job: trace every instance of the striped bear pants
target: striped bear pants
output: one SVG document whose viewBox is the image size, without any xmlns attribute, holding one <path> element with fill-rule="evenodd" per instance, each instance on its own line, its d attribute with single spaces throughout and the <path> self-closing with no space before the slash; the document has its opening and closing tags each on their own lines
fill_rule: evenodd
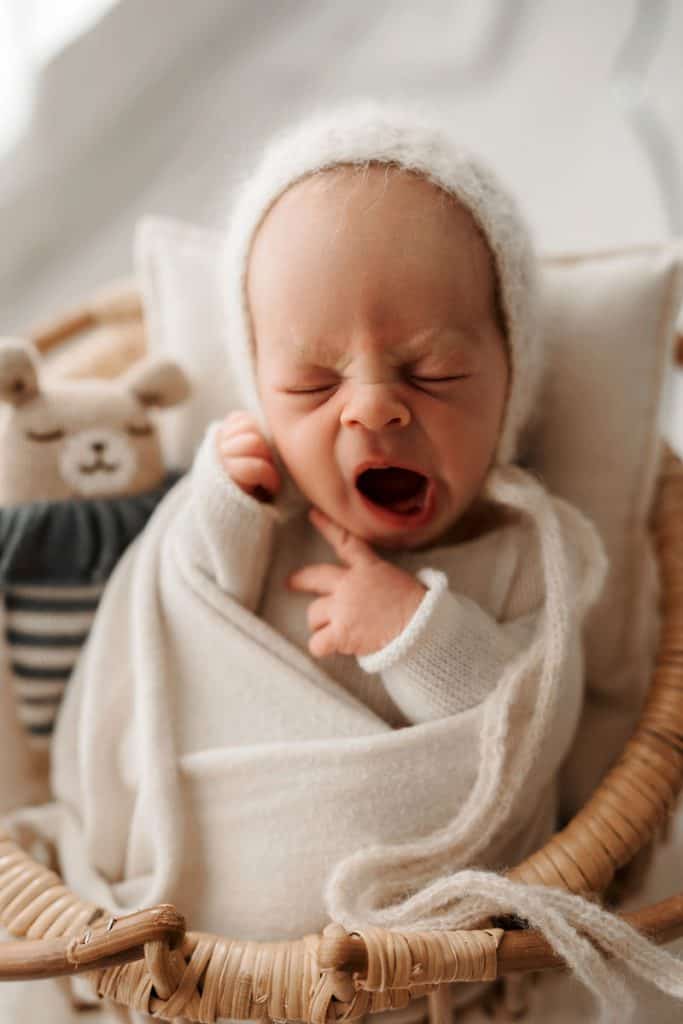
<svg viewBox="0 0 683 1024">
<path fill-rule="evenodd" d="M 58 586 L 16 585 L 8 587 L 5 592 L 7 646 L 19 718 L 35 747 L 48 746 L 65 688 L 81 649 L 87 637 L 103 587 L 99 584 L 83 586 Z"/>
</svg>

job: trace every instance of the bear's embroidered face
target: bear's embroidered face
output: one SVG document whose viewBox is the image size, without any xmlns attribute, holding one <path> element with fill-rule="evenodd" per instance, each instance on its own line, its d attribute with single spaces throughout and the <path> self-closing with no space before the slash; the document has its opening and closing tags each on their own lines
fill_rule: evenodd
<svg viewBox="0 0 683 1024">
<path fill-rule="evenodd" d="M 147 410 L 175 405 L 186 397 L 190 388 L 182 368 L 168 360 L 143 361 L 118 380 L 39 380 L 37 358 L 33 348 L 23 341 L 5 340 L 0 341 L 0 405 L 0 503 L 6 506 L 41 500 L 54 501 L 76 498 L 106 498 L 141 493 L 160 484 L 165 472 L 157 429 Z"/>
<path fill-rule="evenodd" d="M 59 456 L 59 467 L 64 480 L 71 484 L 77 493 L 87 496 L 98 496 L 104 494 L 123 493 L 134 476 L 139 462 L 135 447 L 124 433 L 112 428 L 92 428 L 78 431 L 64 439 Z"/>
</svg>

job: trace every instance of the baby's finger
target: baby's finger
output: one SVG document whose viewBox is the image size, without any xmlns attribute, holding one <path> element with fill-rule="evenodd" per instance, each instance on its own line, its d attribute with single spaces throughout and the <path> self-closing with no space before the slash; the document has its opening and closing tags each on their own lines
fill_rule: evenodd
<svg viewBox="0 0 683 1024">
<path fill-rule="evenodd" d="M 265 439 L 253 431 L 236 433 L 220 439 L 219 444 L 219 449 L 223 454 L 235 456 L 242 455 L 257 456 L 272 460 L 272 453 Z"/>
<path fill-rule="evenodd" d="M 327 597 L 322 597 L 311 602 L 307 610 L 307 620 L 310 631 L 319 630 L 330 623 L 332 610 L 331 605 L 331 600 Z"/>
<path fill-rule="evenodd" d="M 309 511 L 309 519 L 330 544 L 340 559 L 350 565 L 362 562 L 375 561 L 377 557 L 370 545 L 333 521 L 319 509 L 312 507 Z"/>
<path fill-rule="evenodd" d="M 255 432 L 260 433 L 258 423 L 253 415 L 243 410 L 235 410 L 227 415 L 222 422 L 219 429 L 222 436 L 229 436 L 235 433 L 241 432 L 252 427 Z"/>
<path fill-rule="evenodd" d="M 277 470 L 273 464 L 260 458 L 255 458 L 243 456 L 225 459 L 225 465 L 234 481 L 243 487 L 254 488 L 261 486 L 271 493 L 276 495 L 280 486 L 280 479 Z"/>
<path fill-rule="evenodd" d="M 306 566 L 290 574 L 286 581 L 288 588 L 292 590 L 327 594 L 333 592 L 344 575 L 346 570 L 339 566 L 324 564 Z"/>
<path fill-rule="evenodd" d="M 332 628 L 328 625 L 314 634 L 310 639 L 308 644 L 308 648 L 312 656 L 319 658 L 325 657 L 334 654 L 337 649 Z"/>
</svg>

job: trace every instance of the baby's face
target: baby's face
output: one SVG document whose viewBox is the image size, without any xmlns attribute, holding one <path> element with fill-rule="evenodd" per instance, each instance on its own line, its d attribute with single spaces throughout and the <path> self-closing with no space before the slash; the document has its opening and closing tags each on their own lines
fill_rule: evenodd
<svg viewBox="0 0 683 1024">
<path fill-rule="evenodd" d="M 337 523 L 379 548 L 416 548 L 436 542 L 457 525 L 476 519 L 479 495 L 501 428 L 508 383 L 506 344 L 497 313 L 493 259 L 470 214 L 426 179 L 373 165 L 364 172 L 344 167 L 297 183 L 274 204 L 256 235 L 248 267 L 248 299 L 257 351 L 257 383 L 266 416 L 283 463 L 304 495 Z"/>
</svg>

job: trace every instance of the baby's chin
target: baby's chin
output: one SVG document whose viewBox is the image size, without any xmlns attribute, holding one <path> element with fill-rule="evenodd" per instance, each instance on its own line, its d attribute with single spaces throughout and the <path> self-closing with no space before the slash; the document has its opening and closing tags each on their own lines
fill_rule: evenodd
<svg viewBox="0 0 683 1024">
<path fill-rule="evenodd" d="M 428 536 L 418 536 L 412 532 L 409 534 L 393 534 L 392 536 L 366 537 L 363 538 L 376 550 L 397 551 L 417 550 L 434 545 L 436 538 L 432 538 Z"/>
<path fill-rule="evenodd" d="M 452 524 L 446 525 L 433 522 L 421 528 L 411 528 L 403 532 L 399 529 L 386 530 L 368 530 L 367 526 L 360 526 L 356 523 L 349 523 L 345 526 L 351 532 L 365 541 L 378 551 L 396 552 L 401 551 L 415 551 L 434 546 L 440 543 L 442 538 L 451 534 Z"/>
</svg>

